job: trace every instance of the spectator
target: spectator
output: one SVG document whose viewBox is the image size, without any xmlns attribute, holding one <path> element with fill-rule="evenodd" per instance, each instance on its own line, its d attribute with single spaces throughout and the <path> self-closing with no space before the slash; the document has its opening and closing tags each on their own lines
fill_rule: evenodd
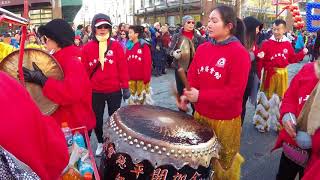
<svg viewBox="0 0 320 180">
<path fill-rule="evenodd" d="M 129 30 L 130 25 L 129 24 L 125 24 L 124 31 L 126 31 L 128 34 Z"/>
<path fill-rule="evenodd" d="M 76 37 L 75 35 L 75 39 L 74 42 L 75 46 L 79 47 L 82 46 L 81 38 L 78 34 Z"/>
<path fill-rule="evenodd" d="M 161 40 L 164 51 L 165 49 L 166 57 L 166 63 L 163 69 L 162 70 L 162 74 L 166 74 L 165 67 L 167 64 L 168 66 L 169 67 L 170 67 L 173 61 L 173 59 L 170 55 L 169 48 L 169 44 L 171 40 L 170 34 L 169 31 L 168 26 L 162 26 L 161 29 Z"/>
<path fill-rule="evenodd" d="M 79 25 L 78 24 L 77 29 L 75 32 L 75 36 L 79 36 L 78 35 L 81 37 L 83 36 L 83 32 L 82 34 L 83 29 L 83 25 Z"/>
<path fill-rule="evenodd" d="M 128 41 L 128 33 L 124 32 L 126 31 L 121 31 L 120 33 L 120 37 L 117 39 L 120 43 L 124 49 L 125 51 L 126 49 L 126 45 Z"/>
<path fill-rule="evenodd" d="M 91 41 L 91 27 L 92 26 L 88 25 L 84 28 L 82 40 L 83 45 L 84 44 L 86 44 L 90 39 Z"/>
<path fill-rule="evenodd" d="M 317 38 L 316 36 L 315 42 L 313 48 L 313 56 L 312 61 L 314 61 L 318 59 L 319 55 L 320 41 L 320 31 L 317 32 Z"/>
</svg>

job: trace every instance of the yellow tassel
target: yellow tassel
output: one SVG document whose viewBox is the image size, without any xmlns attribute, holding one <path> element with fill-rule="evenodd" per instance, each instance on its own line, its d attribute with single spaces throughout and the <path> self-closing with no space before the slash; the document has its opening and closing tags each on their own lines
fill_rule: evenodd
<svg viewBox="0 0 320 180">
<path fill-rule="evenodd" d="M 226 170 L 222 168 L 218 160 L 214 162 L 214 172 L 215 170 L 214 180 L 240 180 L 241 168 L 241 167 L 244 162 L 244 158 L 238 153 L 237 153 L 234 158 L 234 159 L 230 168 Z"/>
<path fill-rule="evenodd" d="M 129 103 L 129 105 L 138 104 L 152 104 L 153 102 L 151 98 L 151 92 L 149 83 L 145 84 L 144 83 L 143 81 L 138 81 L 130 80 L 129 83 L 129 87 L 131 95 Z"/>
<path fill-rule="evenodd" d="M 12 52 L 16 50 L 14 47 L 8 44 L 6 44 L 2 42 L 0 42 L 0 50 L 1 48 L 0 55 L 0 62 L 8 55 Z"/>
<path fill-rule="evenodd" d="M 272 76 L 270 81 L 270 85 L 268 89 L 264 88 L 264 82 L 263 82 L 261 87 L 261 91 L 265 92 L 266 95 L 269 100 L 273 95 L 274 94 L 276 94 L 282 99 L 288 87 L 288 69 L 286 68 L 275 68 L 276 73 Z"/>
<path fill-rule="evenodd" d="M 108 47 L 107 43 L 106 43 L 109 38 L 110 34 L 106 34 L 105 36 L 99 36 L 97 35 L 96 37 L 99 42 L 99 61 L 101 65 L 102 70 L 104 69 L 105 55 L 106 49 L 107 51 L 107 45 Z"/>
</svg>

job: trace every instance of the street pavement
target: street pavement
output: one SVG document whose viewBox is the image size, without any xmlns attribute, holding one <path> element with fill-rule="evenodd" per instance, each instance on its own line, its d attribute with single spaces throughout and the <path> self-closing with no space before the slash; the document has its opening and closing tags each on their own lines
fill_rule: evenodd
<svg viewBox="0 0 320 180">
<path fill-rule="evenodd" d="M 275 141 L 277 137 L 277 133 L 272 130 L 266 133 L 261 133 L 257 131 L 254 127 L 252 123 L 252 119 L 254 114 L 254 106 L 247 102 L 247 113 L 244 121 L 241 140 L 241 148 L 240 153 L 245 157 L 245 162 L 242 168 L 241 179 L 244 180 L 271 180 L 275 179 L 279 163 L 280 156 L 281 154 L 281 150 L 278 150 L 271 153 L 271 149 L 273 148 Z M 155 101 L 155 105 L 165 107 L 172 109 L 177 110 L 175 103 L 175 99 L 172 95 L 171 89 L 175 82 L 174 75 L 174 71 L 169 68 L 167 74 L 160 77 L 152 77 L 151 85 L 153 93 L 153 100 Z M 306 57 L 303 62 L 298 63 L 289 65 L 289 81 L 299 71 L 304 64 L 308 62 L 308 58 Z M 94 135 L 91 138 L 91 143 L 94 150 L 95 150 L 97 145 L 97 141 Z M 96 159 L 98 167 L 100 161 L 99 156 Z M 105 115 L 105 121 L 108 117 L 106 108 Z"/>
</svg>

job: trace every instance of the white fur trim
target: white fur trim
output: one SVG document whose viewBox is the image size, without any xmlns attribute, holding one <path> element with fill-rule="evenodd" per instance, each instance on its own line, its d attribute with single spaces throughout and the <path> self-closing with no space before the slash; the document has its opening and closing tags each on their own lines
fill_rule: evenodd
<svg viewBox="0 0 320 180">
<path fill-rule="evenodd" d="M 287 37 L 283 35 L 282 39 L 278 41 L 278 40 L 275 39 L 274 35 L 272 35 L 270 39 L 271 40 L 278 42 L 290 42 L 290 39 Z"/>
</svg>

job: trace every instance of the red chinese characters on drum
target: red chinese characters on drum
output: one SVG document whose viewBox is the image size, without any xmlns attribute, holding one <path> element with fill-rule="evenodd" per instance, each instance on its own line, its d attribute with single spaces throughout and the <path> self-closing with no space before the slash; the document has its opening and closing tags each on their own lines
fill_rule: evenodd
<svg viewBox="0 0 320 180">
<path fill-rule="evenodd" d="M 105 150 L 107 158 L 109 158 L 110 159 L 113 154 L 116 154 L 116 152 L 113 144 L 109 143 L 105 148 Z"/>
<path fill-rule="evenodd" d="M 173 175 L 173 180 L 186 180 L 187 176 L 186 174 L 184 175 L 185 174 L 180 174 L 178 171 L 177 173 L 174 177 Z"/>
<path fill-rule="evenodd" d="M 159 168 L 155 169 L 152 175 L 152 176 L 151 180 L 165 180 L 167 179 L 168 171 L 169 170 L 165 169 L 164 169 Z M 173 180 L 187 180 L 187 176 L 189 175 L 185 174 L 181 174 L 178 172 L 177 171 L 176 175 L 173 176 Z M 196 171 L 190 179 L 191 180 L 197 180 L 199 176 L 200 178 L 201 176 L 202 175 L 197 172 Z"/>
<path fill-rule="evenodd" d="M 115 179 L 116 180 L 125 180 L 125 178 L 120 175 L 120 174 L 119 172 Z"/>
<path fill-rule="evenodd" d="M 126 168 L 126 157 L 124 157 L 124 156 L 120 154 L 117 159 L 116 162 L 117 165 L 122 169 Z"/>
<path fill-rule="evenodd" d="M 140 174 L 144 174 L 144 165 L 142 164 L 136 164 L 134 168 L 134 170 L 129 171 L 135 174 L 136 174 L 136 179 L 138 179 L 140 175 Z"/>
<path fill-rule="evenodd" d="M 168 170 L 166 169 L 162 169 L 159 168 L 155 169 L 152 175 L 152 176 L 151 180 L 166 180 L 168 174 Z"/>
</svg>

